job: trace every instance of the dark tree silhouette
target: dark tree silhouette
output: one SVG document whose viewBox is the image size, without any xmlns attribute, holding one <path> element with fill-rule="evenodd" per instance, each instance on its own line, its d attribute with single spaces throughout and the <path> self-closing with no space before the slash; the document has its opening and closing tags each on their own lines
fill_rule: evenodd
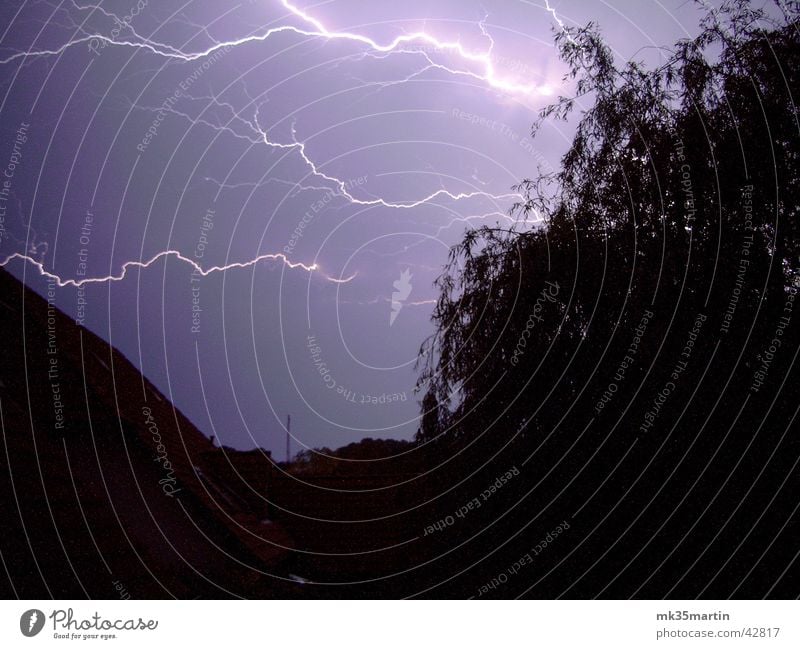
<svg viewBox="0 0 800 649">
<path fill-rule="evenodd" d="M 667 382 L 699 313 L 702 353 L 695 353 L 675 389 L 681 393 L 695 389 L 706 371 L 704 385 L 732 407 L 739 403 L 758 368 L 760 352 L 769 345 L 798 276 L 798 117 L 794 99 L 799 88 L 798 3 L 781 3 L 782 19 L 771 18 L 740 0 L 706 14 L 699 37 L 678 42 L 667 64 L 653 70 L 633 61 L 619 70 L 594 25 L 566 31 L 556 37 L 560 53 L 576 83 L 576 94 L 593 102 L 580 118 L 573 141 L 558 172 L 519 183 L 526 201 L 514 207 L 521 224 L 509 231 L 486 227 L 471 231 L 451 253 L 450 264 L 438 282 L 441 293 L 434 315 L 437 332 L 422 348 L 425 366 L 419 383 L 429 393 L 424 404 L 447 405 L 440 414 L 442 436 L 475 438 L 494 426 L 511 435 L 539 431 L 576 408 L 615 421 L 630 404 L 625 420 L 633 431 L 639 428 L 637 408 L 652 401 L 643 383 L 657 388 Z M 576 99 L 563 97 L 543 111 L 533 133 L 548 118 L 565 119 L 572 113 Z M 644 317 L 646 330 L 632 355 L 627 352 Z M 611 382 L 614 395 L 601 409 L 594 408 Z M 705 355 L 718 341 L 721 346 L 710 368 Z M 545 221 L 542 227 L 524 227 L 536 215 Z M 769 369 L 777 381 L 782 372 Z"/>
<path fill-rule="evenodd" d="M 798 403 L 798 237 L 800 137 L 796 99 L 800 87 L 799 2 L 783 3 L 764 12 L 741 0 L 706 13 L 698 37 L 676 43 L 666 63 L 655 69 L 633 61 L 619 68 L 594 25 L 559 33 L 556 42 L 576 92 L 543 110 L 532 134 L 547 120 L 571 117 L 579 96 L 588 107 L 578 117 L 574 138 L 556 173 L 521 181 L 517 224 L 509 230 L 485 227 L 467 232 L 438 281 L 440 295 L 434 314 L 435 334 L 422 345 L 423 426 L 418 438 L 442 476 L 436 488 L 450 499 L 441 512 L 450 513 L 511 466 L 522 470 L 501 495 L 472 515 L 477 537 L 458 559 L 489 583 L 563 520 L 571 525 L 559 547 L 540 556 L 526 577 L 492 591 L 494 596 L 657 597 L 796 596 L 796 510 L 800 507 L 796 423 Z"/>
</svg>

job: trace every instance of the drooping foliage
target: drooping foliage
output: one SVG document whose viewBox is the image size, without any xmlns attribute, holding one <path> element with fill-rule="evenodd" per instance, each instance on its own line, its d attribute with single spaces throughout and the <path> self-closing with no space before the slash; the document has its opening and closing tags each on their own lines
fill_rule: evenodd
<svg viewBox="0 0 800 649">
<path fill-rule="evenodd" d="M 572 119 L 579 99 L 590 106 L 579 115 L 573 140 L 556 173 L 522 181 L 517 188 L 525 198 L 514 210 L 524 224 L 542 220 L 541 227 L 483 228 L 467 232 L 438 283 L 440 297 L 433 316 L 437 331 L 423 346 L 420 386 L 425 392 L 420 440 L 536 439 L 569 420 L 577 431 L 592 417 L 637 434 L 701 416 L 685 403 L 707 398 L 721 412 L 739 405 L 744 396 L 759 397 L 758 380 L 781 379 L 780 363 L 789 364 L 790 334 L 800 316 L 791 313 L 799 270 L 798 225 L 800 169 L 800 134 L 796 101 L 800 93 L 799 2 L 783 3 L 767 12 L 738 0 L 706 14 L 698 37 L 677 42 L 665 63 L 654 69 L 633 61 L 619 67 L 594 25 L 559 33 L 556 41 L 576 93 L 544 109 L 532 135 L 549 119 Z M 764 354 L 779 329 L 787 353 L 763 370 Z M 669 399 L 674 407 L 652 414 L 654 398 L 672 384 Z M 678 380 L 673 377 L 678 362 L 684 362 Z M 780 329 L 782 315 L 792 322 Z M 752 414 L 753 428 L 763 414 Z"/>
</svg>

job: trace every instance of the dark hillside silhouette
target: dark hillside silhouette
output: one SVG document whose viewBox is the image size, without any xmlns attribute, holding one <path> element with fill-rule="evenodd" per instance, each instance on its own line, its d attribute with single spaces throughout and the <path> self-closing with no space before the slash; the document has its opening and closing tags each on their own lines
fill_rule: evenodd
<svg viewBox="0 0 800 649">
<path fill-rule="evenodd" d="M 3 526 L 0 547 L 6 572 L 0 582 L 5 598 L 118 598 L 121 587 L 131 598 L 261 596 L 291 596 L 297 587 L 282 573 L 291 539 L 277 524 L 265 525 L 256 505 L 247 502 L 245 486 L 232 475 L 243 454 L 230 450 L 227 459 L 119 353 L 0 269 L 0 332 L 4 341 L 4 360 L 0 368 L 3 446 L 0 464 L 0 516 Z M 265 460 L 262 471 L 266 478 L 271 463 Z M 283 574 L 284 580 L 269 577 Z"/>
</svg>

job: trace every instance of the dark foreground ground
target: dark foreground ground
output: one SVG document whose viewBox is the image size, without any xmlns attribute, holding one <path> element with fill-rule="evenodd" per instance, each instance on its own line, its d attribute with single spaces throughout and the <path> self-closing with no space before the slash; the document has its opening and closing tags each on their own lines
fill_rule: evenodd
<svg viewBox="0 0 800 649">
<path fill-rule="evenodd" d="M 787 390 L 757 431 L 697 420 L 686 421 L 668 435 L 638 436 L 633 423 L 577 429 L 566 423 L 531 438 L 499 433 L 465 442 L 434 443 L 391 460 L 364 463 L 340 462 L 326 467 L 275 465 L 267 453 L 217 448 L 168 402 L 121 354 L 47 305 L 46 301 L 0 270 L 2 447 L 0 451 L 1 595 L 6 598 L 227 597 L 616 597 L 797 597 L 799 445 L 795 422 L 784 414 L 796 408 L 797 389 Z"/>
</svg>

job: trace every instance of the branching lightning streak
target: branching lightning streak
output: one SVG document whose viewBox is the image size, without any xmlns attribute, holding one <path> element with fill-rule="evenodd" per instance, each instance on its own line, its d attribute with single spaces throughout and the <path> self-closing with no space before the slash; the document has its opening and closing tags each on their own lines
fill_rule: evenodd
<svg viewBox="0 0 800 649">
<path fill-rule="evenodd" d="M 514 193 L 501 194 L 497 195 L 482 191 L 453 193 L 448 190 L 442 189 L 436 191 L 421 199 L 402 202 L 391 202 L 381 198 L 366 200 L 357 198 L 348 192 L 346 182 L 336 177 L 324 173 L 306 153 L 306 142 L 296 141 L 294 126 L 292 132 L 294 141 L 290 143 L 275 143 L 269 140 L 266 133 L 259 128 L 264 143 L 270 146 L 278 148 L 293 148 L 297 150 L 306 164 L 310 168 L 313 175 L 333 183 L 339 189 L 339 194 L 355 205 L 366 206 L 379 206 L 396 209 L 411 209 L 428 203 L 439 197 L 443 196 L 454 200 L 460 200 L 478 197 L 490 198 L 495 200 L 507 198 L 520 199 L 521 195 Z"/>
<path fill-rule="evenodd" d="M 331 40 L 346 40 L 366 45 L 375 52 L 388 53 L 400 49 L 403 44 L 424 43 L 440 51 L 452 53 L 467 62 L 478 65 L 483 70 L 482 74 L 453 68 L 431 62 L 435 66 L 456 75 L 467 74 L 483 81 L 493 88 L 512 93 L 533 94 L 540 88 L 535 84 L 522 84 L 503 78 L 497 74 L 492 58 L 493 42 L 490 37 L 490 48 L 482 52 L 471 52 L 458 41 L 444 41 L 424 31 L 420 31 L 399 35 L 387 43 L 382 44 L 365 35 L 346 31 L 332 31 L 320 21 L 287 0 L 280 0 L 281 4 L 294 16 L 315 28 L 304 29 L 291 25 L 282 25 L 270 28 L 261 34 L 253 34 L 233 40 L 216 42 L 204 50 L 193 52 L 183 52 L 171 46 L 141 38 L 137 40 L 114 40 L 102 34 L 94 34 L 70 41 L 55 49 L 18 52 L 0 60 L 0 64 L 6 64 L 21 58 L 60 55 L 71 46 L 90 42 L 93 38 L 111 45 L 126 46 L 143 49 L 160 56 L 190 61 L 210 56 L 220 50 L 255 42 L 263 42 L 274 35 L 287 32 L 309 37 L 321 37 Z M 546 2 L 548 9 L 563 28 L 564 25 Z M 488 36 L 481 22 L 481 32 Z"/>
<path fill-rule="evenodd" d="M 479 65 L 483 70 L 483 74 L 473 73 L 463 70 L 457 70 L 430 61 L 431 65 L 442 69 L 452 74 L 467 74 L 483 81 L 493 88 L 513 93 L 518 93 L 526 95 L 535 93 L 540 87 L 535 84 L 521 84 L 502 78 L 497 75 L 491 55 L 494 43 L 489 36 L 490 44 L 489 50 L 482 52 L 471 52 L 458 41 L 443 41 L 423 31 L 414 32 L 397 36 L 388 43 L 382 44 L 365 35 L 349 32 L 331 31 L 320 21 L 294 5 L 288 0 L 281 0 L 281 4 L 293 14 L 316 29 L 315 35 L 333 39 L 348 40 L 364 44 L 374 51 L 382 53 L 387 53 L 398 50 L 402 45 L 409 43 L 424 43 L 442 51 L 454 53 L 463 60 Z M 488 37 L 482 22 L 480 23 L 481 32 Z"/>
<path fill-rule="evenodd" d="M 170 107 L 155 108 L 151 107 L 139 107 L 145 110 L 154 111 L 162 110 L 187 119 L 194 125 L 202 124 L 215 130 L 226 132 L 237 138 L 244 139 L 253 143 L 260 143 L 273 148 L 297 150 L 304 162 L 310 169 L 312 175 L 332 183 L 338 190 L 338 194 L 354 205 L 365 206 L 379 206 L 394 209 L 411 209 L 427 204 L 440 197 L 445 197 L 455 201 L 480 197 L 493 200 L 510 199 L 518 200 L 522 198 L 518 193 L 495 194 L 483 191 L 478 191 L 454 193 L 443 188 L 419 199 L 401 202 L 391 202 L 382 198 L 360 199 L 348 192 L 346 181 L 322 172 L 317 165 L 306 153 L 306 143 L 295 140 L 290 143 L 280 143 L 269 140 L 267 133 L 259 126 L 257 116 L 254 122 L 243 119 L 236 113 L 235 118 L 251 127 L 258 135 L 257 140 L 235 132 L 227 125 L 216 125 L 201 118 L 194 118 L 185 113 Z M 298 185 L 298 190 L 331 190 L 323 187 L 313 187 Z M 221 187 L 221 182 L 211 179 Z M 295 136 L 294 126 L 291 134 Z"/>
<path fill-rule="evenodd" d="M 569 32 L 565 24 L 562 20 L 557 14 L 554 8 L 550 7 L 549 0 L 544 0 L 545 4 L 545 9 L 552 15 L 554 20 L 558 25 L 561 30 L 566 34 L 567 39 L 574 43 L 576 42 Z"/>
<path fill-rule="evenodd" d="M 115 40 L 101 34 L 91 34 L 69 41 L 56 49 L 16 52 L 0 61 L 0 65 L 31 57 L 60 55 L 72 46 L 97 40 L 112 45 L 139 48 L 160 56 L 189 62 L 209 56 L 220 50 L 255 42 L 263 42 L 274 35 L 287 32 L 309 37 L 321 37 L 331 40 L 344 40 L 363 44 L 375 52 L 381 54 L 420 52 L 402 48 L 404 44 L 421 43 L 431 46 L 436 50 L 454 54 L 464 61 L 478 65 L 482 73 L 450 67 L 433 61 L 426 52 L 422 52 L 429 64 L 428 68 L 437 68 L 454 75 L 466 75 L 487 83 L 490 87 L 507 92 L 527 95 L 537 92 L 540 87 L 534 84 L 521 84 L 498 76 L 492 58 L 494 42 L 481 21 L 480 30 L 491 41 L 488 50 L 481 52 L 471 52 L 458 41 L 443 41 L 424 31 L 403 34 L 384 44 L 362 34 L 343 31 L 332 31 L 319 20 L 297 7 L 288 0 L 280 0 L 283 8 L 315 29 L 303 29 L 290 25 L 279 25 L 257 35 L 251 35 L 228 41 L 216 41 L 207 49 L 195 52 L 184 52 L 171 46 L 142 37 L 130 28 L 136 40 Z M 330 182 L 338 188 L 339 194 L 354 204 L 365 206 L 380 206 L 396 209 L 411 209 L 430 202 L 439 197 L 446 197 L 455 200 L 483 197 L 494 199 L 519 198 L 519 194 L 506 194 L 496 195 L 481 191 L 453 193 L 445 189 L 441 189 L 421 199 L 401 202 L 391 202 L 381 198 L 366 200 L 357 198 L 348 192 L 345 181 L 322 172 L 306 153 L 306 144 L 295 139 L 290 143 L 274 143 L 259 125 L 257 115 L 254 123 L 244 120 L 236 113 L 237 118 L 252 126 L 258 134 L 258 140 L 271 147 L 297 150 L 314 175 Z M 122 280 L 130 267 L 146 268 L 160 259 L 171 256 L 190 264 L 202 275 L 251 266 L 265 259 L 281 260 L 290 268 L 301 268 L 309 272 L 319 270 L 316 264 L 309 265 L 289 261 L 283 254 L 275 253 L 261 255 L 247 262 L 237 262 L 204 270 L 191 259 L 174 250 L 167 250 L 159 253 L 147 262 L 133 261 L 123 264 L 121 274 L 79 280 L 63 279 L 44 269 L 43 264 L 27 255 L 16 253 L 6 258 L 0 265 L 5 266 L 16 257 L 34 265 L 42 275 L 57 281 L 59 286 L 80 286 L 84 284 Z M 82 6 L 72 1 L 76 9 L 99 11 L 108 17 L 115 17 L 96 5 Z M 203 123 L 212 128 L 223 129 L 241 138 L 230 128 L 216 126 L 204 120 L 195 120 L 187 115 L 182 115 L 194 123 Z M 546 0 L 546 7 L 561 28 L 566 27 Z M 343 280 L 325 276 L 328 281 L 343 283 L 353 280 L 355 275 Z"/>
<path fill-rule="evenodd" d="M 60 287 L 72 286 L 77 288 L 87 284 L 101 283 L 123 280 L 131 268 L 147 268 L 163 258 L 173 257 L 192 266 L 197 273 L 205 277 L 213 273 L 223 272 L 233 269 L 251 267 L 262 261 L 269 260 L 279 260 L 287 267 L 291 269 L 299 268 L 310 273 L 319 271 L 319 266 L 315 264 L 308 265 L 300 262 L 291 262 L 283 253 L 273 253 L 263 254 L 245 262 L 233 262 L 229 264 L 204 269 L 193 260 L 174 250 L 166 250 L 158 253 L 147 261 L 128 261 L 123 264 L 121 272 L 117 275 L 109 275 L 101 277 L 87 278 L 79 280 L 71 279 L 63 279 L 57 275 L 46 270 L 41 262 L 21 253 L 15 253 L 9 256 L 1 263 L 0 267 L 5 266 L 14 259 L 20 259 L 37 268 L 40 275 L 54 281 Z M 326 281 L 341 284 L 350 282 L 356 277 L 356 273 L 346 278 L 336 278 L 322 274 Z"/>
</svg>

